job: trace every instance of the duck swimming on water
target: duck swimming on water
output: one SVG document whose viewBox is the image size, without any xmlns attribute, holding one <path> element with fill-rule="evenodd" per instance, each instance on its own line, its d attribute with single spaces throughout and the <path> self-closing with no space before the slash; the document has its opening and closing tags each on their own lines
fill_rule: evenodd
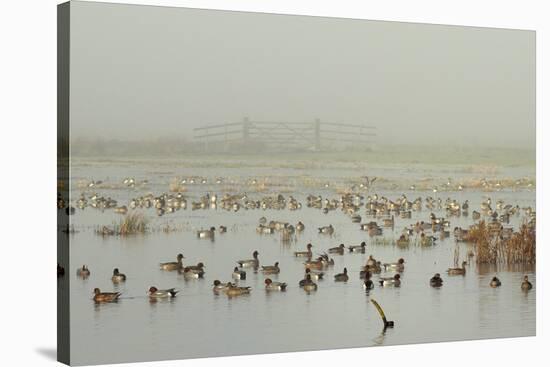
<svg viewBox="0 0 550 367">
<path fill-rule="evenodd" d="M 297 257 L 307 257 L 311 258 L 313 254 L 311 249 L 313 247 L 311 243 L 308 243 L 306 247 L 307 249 L 307 251 L 300 251 L 294 252 L 294 256 Z"/>
<path fill-rule="evenodd" d="M 394 270 L 400 272 L 404 271 L 404 264 L 405 262 L 403 258 L 401 258 L 395 263 L 384 263 L 383 266 L 385 270 Z"/>
<path fill-rule="evenodd" d="M 103 303 L 114 302 L 120 297 L 121 293 L 119 292 L 110 292 L 112 293 L 105 292 L 101 292 L 99 288 L 95 288 L 94 291 L 94 296 L 93 298 L 96 303 Z"/>
<path fill-rule="evenodd" d="M 338 282 L 347 282 L 349 278 L 347 268 L 344 268 L 343 273 L 336 274 L 334 277 L 335 281 Z"/>
<path fill-rule="evenodd" d="M 462 262 L 462 267 L 460 268 L 449 268 L 446 272 L 450 275 L 465 275 L 466 271 L 466 266 L 467 262 L 465 261 Z"/>
<path fill-rule="evenodd" d="M 280 272 L 279 263 L 280 262 L 275 262 L 275 264 L 271 266 L 270 265 L 266 266 L 262 266 L 262 272 L 265 274 L 277 274 Z"/>
<path fill-rule="evenodd" d="M 147 294 L 148 294 L 150 298 L 171 298 L 176 296 L 176 294 L 180 291 L 176 291 L 175 288 L 166 289 L 164 290 L 160 290 L 154 286 L 151 286 L 148 291 Z"/>
<path fill-rule="evenodd" d="M 170 262 L 162 263 L 161 262 L 160 267 L 162 270 L 171 271 L 183 268 L 183 264 L 182 261 L 184 257 L 181 253 L 177 255 L 177 261 L 175 262 Z"/>
<path fill-rule="evenodd" d="M 81 268 L 77 269 L 77 276 L 82 278 L 85 279 L 89 277 L 90 275 L 90 271 L 87 266 L 88 265 L 83 265 Z"/>
<path fill-rule="evenodd" d="M 340 246 L 330 248 L 328 249 L 328 253 L 337 254 L 343 255 L 344 253 L 345 246 L 343 243 L 339 245 Z"/>
<path fill-rule="evenodd" d="M 492 288 L 496 288 L 501 286 L 501 282 L 496 276 L 494 277 L 493 277 L 490 283 L 490 285 Z"/>
<path fill-rule="evenodd" d="M 301 287 L 307 292 L 317 291 L 318 286 L 317 285 L 311 278 L 311 274 L 307 274 Z"/>
<path fill-rule="evenodd" d="M 252 267 L 256 268 L 259 267 L 259 262 L 258 255 L 259 255 L 258 251 L 254 251 L 252 255 L 253 257 L 253 259 L 241 260 L 237 261 L 240 267 Z"/>
<path fill-rule="evenodd" d="M 533 285 L 529 282 L 527 274 L 526 276 L 525 274 L 524 279 L 521 285 L 521 289 L 524 290 L 531 290 L 533 286 L 531 286 Z"/>
<path fill-rule="evenodd" d="M 271 278 L 266 278 L 264 282 L 265 283 L 265 287 L 267 291 L 285 291 L 287 286 L 287 284 L 282 282 L 275 282 L 270 279 Z"/>
<path fill-rule="evenodd" d="M 439 273 L 436 273 L 430 280 L 430 285 L 433 287 L 438 288 L 442 286 L 443 282 L 443 281 L 441 278 Z"/>
<path fill-rule="evenodd" d="M 246 278 L 246 271 L 242 270 L 241 269 L 240 271 L 238 267 L 235 267 L 233 272 L 232 274 L 232 278 L 236 280 L 245 280 Z"/>
<path fill-rule="evenodd" d="M 350 252 L 358 252 L 363 253 L 365 252 L 366 244 L 363 240 L 360 245 L 350 246 L 348 246 L 349 253 Z"/>
<path fill-rule="evenodd" d="M 121 273 L 120 273 L 118 268 L 113 269 L 112 282 L 116 284 L 117 283 L 125 282 L 126 280 L 126 275 Z"/>
<path fill-rule="evenodd" d="M 380 278 L 379 283 L 381 286 L 388 287 L 390 286 L 399 287 L 401 283 L 399 274 L 395 274 L 393 277 L 387 278 Z"/>
</svg>

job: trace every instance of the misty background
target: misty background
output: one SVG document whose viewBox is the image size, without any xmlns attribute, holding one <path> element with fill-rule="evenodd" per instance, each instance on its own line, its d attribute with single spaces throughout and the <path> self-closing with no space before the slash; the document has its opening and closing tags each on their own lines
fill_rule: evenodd
<svg viewBox="0 0 550 367">
<path fill-rule="evenodd" d="M 156 139 L 193 140 L 193 127 L 241 121 L 246 116 L 254 120 L 311 121 L 318 118 L 324 121 L 372 125 L 377 127 L 376 146 L 389 145 L 507 147 L 535 149 L 535 32 L 528 31 L 297 16 L 82 2 L 71 3 L 71 137 L 72 141 L 93 140 L 130 140 L 151 141 Z"/>
</svg>

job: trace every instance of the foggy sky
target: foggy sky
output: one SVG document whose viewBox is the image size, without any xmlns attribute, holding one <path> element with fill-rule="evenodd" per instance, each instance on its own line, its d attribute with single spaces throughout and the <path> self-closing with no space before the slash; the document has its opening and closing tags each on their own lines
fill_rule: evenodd
<svg viewBox="0 0 550 367">
<path fill-rule="evenodd" d="M 530 146 L 535 143 L 535 32 L 529 31 L 425 25 L 419 24 L 187 9 L 179 8 L 72 2 L 71 14 L 71 136 L 134 139 L 176 136 L 192 136 L 192 127 L 240 121 L 245 115 L 256 120 L 311 121 L 317 118 L 325 121 L 377 125 L 380 143 L 405 143 L 424 144 L 437 143 Z"/>
</svg>

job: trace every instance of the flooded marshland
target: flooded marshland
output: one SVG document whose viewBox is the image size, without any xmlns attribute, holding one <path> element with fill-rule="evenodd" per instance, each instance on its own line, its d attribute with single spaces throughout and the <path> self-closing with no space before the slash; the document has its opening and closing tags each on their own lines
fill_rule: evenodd
<svg viewBox="0 0 550 367">
<path fill-rule="evenodd" d="M 295 163 L 206 159 L 198 160 L 124 160 L 74 159 L 71 165 L 70 206 L 75 208 L 67 235 L 70 239 L 70 268 L 59 281 L 61 288 L 70 276 L 71 346 L 75 364 L 120 362 L 357 347 L 535 335 L 535 260 L 520 262 L 479 263 L 474 243 L 458 240 L 454 227 L 465 229 L 480 221 L 496 221 L 517 232 L 522 224 L 534 221 L 535 203 L 534 169 L 525 165 L 492 167 L 448 164 L 371 164 L 336 161 Z M 339 244 L 356 245 L 366 242 L 365 251 L 329 254 L 334 264 L 323 268 L 317 291 L 308 293 L 297 285 L 304 277 L 304 257 L 295 257 L 295 251 L 306 251 L 306 245 L 311 242 L 313 259 Z M 250 259 L 257 250 L 260 265 L 279 263 L 280 274 L 267 275 L 246 267 L 246 280 L 239 280 L 237 285 L 250 287 L 250 294 L 233 297 L 213 292 L 212 281 L 230 282 L 238 259 Z M 400 287 L 379 287 L 378 279 L 396 274 L 390 270 L 372 274 L 374 288 L 366 292 L 359 274 L 370 255 L 383 263 L 393 263 L 402 257 L 405 261 Z M 188 279 L 181 272 L 160 270 L 159 263 L 173 261 L 181 252 L 184 266 L 204 263 L 204 278 Z M 144 219 L 144 233 L 121 235 L 116 231 L 123 219 L 134 212 Z M 408 209 L 380 211 L 369 210 L 373 202 L 413 203 L 420 197 L 420 205 Z M 176 288 L 179 292 L 175 298 L 151 300 L 146 291 L 153 285 L 160 289 Z M 99 303 L 93 302 L 94 287 L 104 292 L 122 292 L 117 302 Z M 267 277 L 288 284 L 285 292 L 266 292 L 264 281 Z M 386 329 L 370 300 L 375 299 L 396 327 Z M 427 224 L 423 231 L 414 231 L 416 222 L 432 223 L 431 215 L 443 223 L 439 229 Z M 111 278 L 114 267 L 127 276 L 126 281 L 115 285 Z M 465 275 L 449 276 L 446 269 L 458 267 L 466 260 Z M 444 285 L 438 288 L 430 287 L 430 277 L 440 272 Z M 376 221 L 381 234 L 362 230 L 360 225 Z M 347 268 L 349 281 L 335 283 L 334 276 Z M 91 271 L 86 279 L 74 275 L 84 263 Z M 526 274 L 534 289 L 526 292 L 520 288 Z M 214 235 L 201 238 L 197 233 L 215 226 Z M 503 283 L 498 289 L 488 286 L 495 275 Z M 282 230 L 268 230 L 270 221 L 281 222 Z M 162 212 L 153 203 L 164 194 Z M 411 228 L 406 242 L 399 240 L 405 228 Z M 331 225 L 334 233 L 320 233 L 319 228 Z M 491 213 L 481 210 L 490 198 Z M 448 210 L 457 203 L 460 207 L 458 214 Z M 436 241 L 421 241 L 421 232 Z M 343 196 L 351 199 L 347 206 L 342 203 Z M 472 219 L 474 211 L 481 213 L 479 219 Z M 180 201 L 173 209 L 166 203 Z M 304 230 L 298 230 L 297 223 L 303 223 Z M 150 206 L 142 204 L 151 198 Z"/>
</svg>

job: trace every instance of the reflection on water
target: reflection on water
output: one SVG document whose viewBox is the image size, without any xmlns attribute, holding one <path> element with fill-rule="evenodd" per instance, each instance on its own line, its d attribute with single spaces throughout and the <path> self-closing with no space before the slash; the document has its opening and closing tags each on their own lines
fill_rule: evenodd
<svg viewBox="0 0 550 367">
<path fill-rule="evenodd" d="M 71 220 L 78 232 L 71 235 L 71 268 L 64 277 L 71 277 L 71 327 L 72 359 L 75 364 L 88 364 L 323 349 L 530 335 L 535 335 L 535 290 L 526 293 L 520 289 L 523 274 L 527 274 L 536 289 L 535 266 L 479 266 L 470 261 L 465 276 L 447 276 L 445 270 L 452 266 L 456 245 L 462 258 L 466 258 L 468 244 L 455 245 L 452 236 L 431 247 L 399 247 L 374 243 L 371 238 L 339 210 L 326 213 L 303 206 L 301 210 L 244 210 L 229 212 L 220 209 L 198 210 L 182 210 L 158 218 L 149 210 L 152 226 L 169 223 L 182 229 L 168 233 L 157 231 L 141 236 L 97 236 L 93 230 L 99 225 L 110 225 L 121 218 L 119 214 L 89 208 L 78 210 Z M 136 195 L 165 193 L 172 176 L 193 174 L 183 169 L 160 176 L 146 177 L 155 167 L 115 167 L 107 164 L 72 168 L 72 175 L 115 181 L 131 175 L 150 179 L 149 187 L 142 189 L 98 189 L 101 195 L 113 197 L 123 203 Z M 250 258 L 253 250 L 258 250 L 261 266 L 280 262 L 281 274 L 268 275 L 272 280 L 289 283 L 286 292 L 265 292 L 263 274 L 246 268 L 248 278 L 239 285 L 252 287 L 251 294 L 232 298 L 212 292 L 213 280 L 229 281 L 237 260 Z M 303 258 L 294 258 L 294 251 L 304 251 L 306 244 L 312 242 L 314 255 L 340 244 L 356 244 L 367 241 L 367 252 L 332 256 L 335 263 L 318 282 L 319 290 L 308 294 L 297 286 L 304 273 Z M 376 287 L 366 293 L 358 273 L 370 254 L 383 262 L 394 262 L 402 256 L 406 261 L 401 288 L 381 288 L 377 283 L 378 275 L 372 275 Z M 534 193 L 529 191 L 426 193 L 406 191 L 408 198 L 430 195 L 444 199 L 450 196 L 462 202 L 468 198 L 473 209 L 487 196 L 522 206 L 535 205 Z M 305 230 L 288 243 L 282 243 L 279 235 L 258 235 L 255 229 L 261 216 L 271 219 L 305 223 Z M 205 279 L 185 280 L 182 274 L 159 270 L 159 262 L 173 260 L 178 253 L 184 253 L 184 265 L 205 262 Z M 384 228 L 384 238 L 397 239 L 402 228 L 409 223 L 427 219 L 429 211 L 425 210 L 407 219 L 395 218 L 395 230 Z M 110 304 L 94 304 L 92 291 L 96 287 L 106 292 L 123 292 L 118 302 Z M 175 298 L 150 300 L 145 293 L 153 285 L 161 289 L 176 288 L 180 291 Z M 195 230 L 227 225 L 227 233 L 216 233 L 214 242 L 197 238 Z M 395 328 L 382 332 L 383 326 L 377 311 L 369 301 L 372 296 L 378 301 L 389 319 L 395 321 Z M 205 168 L 199 173 L 211 177 L 238 175 L 240 170 Z M 189 186 L 186 195 L 197 198 L 216 187 Z M 115 267 L 128 276 L 126 282 L 114 285 L 110 278 Z M 347 283 L 334 283 L 333 275 L 341 272 L 346 266 L 351 277 Z M 444 283 L 440 289 L 429 287 L 429 279 L 437 272 L 441 273 Z M 88 279 L 76 278 L 75 271 L 83 264 L 89 265 L 91 273 Z M 332 224 L 336 230 L 332 236 L 318 234 L 317 226 Z M 303 188 L 291 194 L 302 203 L 313 189 Z M 470 218 L 452 217 L 452 226 L 468 227 Z M 381 189 L 378 193 L 394 199 L 404 192 Z M 490 280 L 497 274 L 503 285 L 495 289 L 489 287 Z M 513 217 L 511 225 L 517 226 L 521 218 Z M 322 195 L 338 196 L 327 189 Z M 282 177 L 288 173 L 271 170 Z M 445 216 L 444 211 L 435 211 L 437 216 Z M 78 196 L 80 191 L 73 187 L 73 195 Z"/>
</svg>

